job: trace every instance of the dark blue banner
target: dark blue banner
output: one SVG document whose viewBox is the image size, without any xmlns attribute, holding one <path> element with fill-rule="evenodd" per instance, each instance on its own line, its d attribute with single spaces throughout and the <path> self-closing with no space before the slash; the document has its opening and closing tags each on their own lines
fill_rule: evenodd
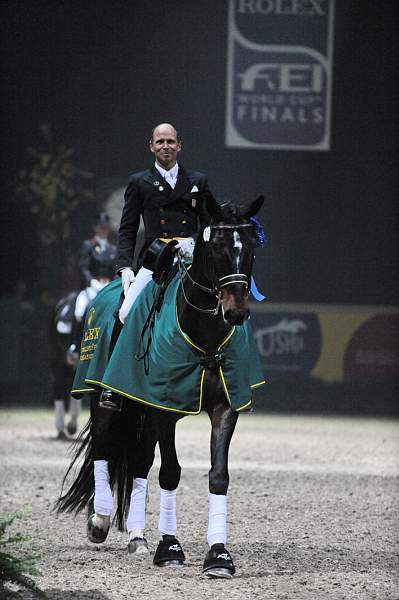
<svg viewBox="0 0 399 600">
<path fill-rule="evenodd" d="M 251 316 L 251 325 L 259 352 L 261 356 L 265 375 L 282 374 L 296 374 L 309 375 L 319 358 L 321 349 L 321 331 L 320 324 L 317 314 L 311 313 L 265 312 L 253 312 Z"/>
</svg>

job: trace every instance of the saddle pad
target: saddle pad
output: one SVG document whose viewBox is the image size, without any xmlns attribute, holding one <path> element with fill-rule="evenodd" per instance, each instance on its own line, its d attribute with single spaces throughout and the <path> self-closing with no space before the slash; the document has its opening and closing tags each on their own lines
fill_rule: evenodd
<svg viewBox="0 0 399 600">
<path fill-rule="evenodd" d="M 75 375 L 71 392 L 72 396 L 79 396 L 83 393 L 93 391 L 93 387 L 86 384 L 85 380 L 92 361 L 96 366 L 96 372 L 104 372 L 108 362 L 108 357 L 112 332 L 114 326 L 115 320 L 114 314 L 119 304 L 119 300 L 122 292 L 121 278 L 118 278 L 107 285 L 100 291 L 90 305 L 88 309 L 84 327 L 80 350 L 80 356 Z"/>
<path fill-rule="evenodd" d="M 89 327 L 99 329 L 96 347 L 90 361 L 86 372 L 84 390 L 99 386 L 111 389 L 129 398 L 152 406 L 185 414 L 196 414 L 201 411 L 203 398 L 203 384 L 206 371 L 200 360 L 206 353 L 191 341 L 180 327 L 176 312 L 176 295 L 181 283 L 177 275 L 166 290 L 161 311 L 156 313 L 147 359 L 147 373 L 144 359 L 139 360 L 136 356 L 144 350 L 138 346 L 143 327 L 154 301 L 158 286 L 151 281 L 142 292 L 130 311 L 108 364 L 107 361 L 111 332 L 102 330 L 103 322 L 106 330 L 110 328 L 109 314 L 113 313 L 121 291 L 115 294 L 115 290 L 108 290 L 109 298 L 114 294 L 112 310 L 103 309 L 104 297 L 96 298 L 93 304 L 93 317 Z M 252 390 L 264 383 L 258 353 L 247 321 L 243 326 L 234 327 L 218 349 L 223 355 L 223 363 L 219 367 L 220 378 L 227 399 L 233 409 L 238 411 L 250 407 Z M 89 354 L 86 350 L 81 356 L 83 358 Z M 99 299 L 101 306 L 96 307 Z"/>
</svg>

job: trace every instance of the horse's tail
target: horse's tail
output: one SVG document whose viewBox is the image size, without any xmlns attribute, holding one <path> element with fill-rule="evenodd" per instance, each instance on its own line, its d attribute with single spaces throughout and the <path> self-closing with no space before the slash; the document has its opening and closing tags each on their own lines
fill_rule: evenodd
<svg viewBox="0 0 399 600">
<path fill-rule="evenodd" d="M 90 418 L 79 434 L 72 448 L 72 460 L 63 479 L 61 489 L 61 494 L 55 503 L 54 507 L 58 513 L 63 512 L 73 512 L 77 513 L 93 505 L 94 493 L 94 467 L 92 455 L 91 432 L 92 423 Z M 77 464 L 83 456 L 83 462 L 77 475 L 67 492 L 62 494 L 68 478 L 77 467 Z"/>
</svg>

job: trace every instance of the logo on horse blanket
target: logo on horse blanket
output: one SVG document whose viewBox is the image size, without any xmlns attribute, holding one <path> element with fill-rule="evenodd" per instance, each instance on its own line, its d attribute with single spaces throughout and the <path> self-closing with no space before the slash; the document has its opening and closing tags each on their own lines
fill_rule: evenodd
<svg viewBox="0 0 399 600">
<path fill-rule="evenodd" d="M 167 287 L 161 311 L 155 313 L 154 327 L 151 333 L 152 341 L 146 357 L 147 364 L 136 357 L 142 330 L 153 304 L 158 285 L 152 281 L 145 287 L 130 311 L 111 356 L 108 362 L 109 348 L 114 320 L 114 314 L 121 292 L 120 280 L 112 282 L 98 294 L 93 303 L 95 311 L 89 328 L 98 328 L 100 333 L 91 361 L 81 360 L 76 373 L 72 394 L 80 393 L 100 387 L 111 389 L 129 398 L 152 406 L 185 414 L 197 414 L 201 411 L 206 367 L 204 358 L 207 354 L 180 329 L 176 307 L 176 297 L 180 282 L 178 274 Z M 264 383 L 259 356 L 248 322 L 233 328 L 217 350 L 222 359 L 218 363 L 219 374 L 225 395 L 232 408 L 237 411 L 250 407 L 252 390 Z"/>
</svg>

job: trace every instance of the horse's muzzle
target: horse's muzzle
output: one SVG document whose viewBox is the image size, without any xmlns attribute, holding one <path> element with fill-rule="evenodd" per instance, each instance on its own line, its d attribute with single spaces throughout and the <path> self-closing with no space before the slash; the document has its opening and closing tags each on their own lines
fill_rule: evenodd
<svg viewBox="0 0 399 600">
<path fill-rule="evenodd" d="M 241 284 L 232 284 L 223 289 L 222 299 L 223 317 L 230 325 L 241 325 L 249 318 L 248 293 L 247 287 Z"/>
</svg>

